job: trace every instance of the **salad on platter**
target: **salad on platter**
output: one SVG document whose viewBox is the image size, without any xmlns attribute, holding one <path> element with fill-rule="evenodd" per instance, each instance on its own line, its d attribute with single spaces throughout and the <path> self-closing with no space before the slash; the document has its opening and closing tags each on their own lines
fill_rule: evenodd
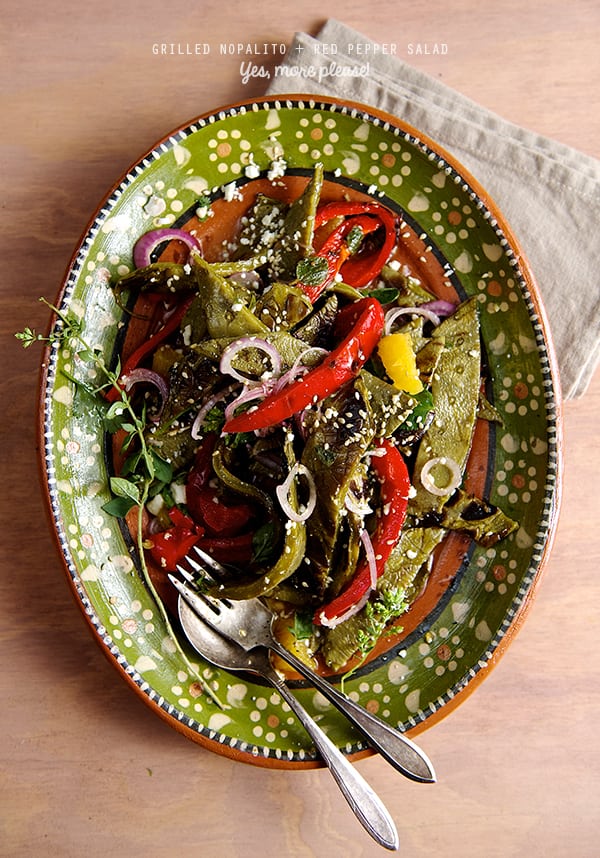
<svg viewBox="0 0 600 858">
<path fill-rule="evenodd" d="M 226 579 L 202 584 L 216 598 L 242 599 L 261 597 L 276 613 L 279 639 L 314 667 L 330 672 L 353 670 L 387 634 L 400 634 L 403 616 L 423 590 L 448 535 L 457 532 L 490 547 L 519 526 L 468 484 L 473 437 L 482 423 L 500 418 L 486 397 L 486 369 L 480 343 L 477 297 L 456 303 L 439 297 L 445 269 L 403 220 L 402 213 L 368 195 L 326 179 L 318 162 L 311 171 L 227 186 L 218 197 L 203 199 L 191 220 L 141 235 L 134 249 L 135 270 L 110 285 L 128 317 L 103 394 L 108 401 L 105 425 L 112 438 L 112 499 L 103 509 L 125 520 L 139 550 L 142 567 L 158 600 L 169 603 L 167 578 L 196 544 L 224 565 Z"/>
</svg>

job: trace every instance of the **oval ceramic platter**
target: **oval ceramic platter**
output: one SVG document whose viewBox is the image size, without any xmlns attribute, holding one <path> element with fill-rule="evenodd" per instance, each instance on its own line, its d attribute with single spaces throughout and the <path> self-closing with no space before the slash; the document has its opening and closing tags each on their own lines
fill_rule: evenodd
<svg viewBox="0 0 600 858">
<path fill-rule="evenodd" d="M 447 713 L 488 672 L 520 624 L 548 553 L 556 520 L 560 479 L 559 404 L 551 351 L 534 285 L 513 237 L 485 193 L 452 158 L 409 126 L 364 106 L 292 97 L 236 105 L 199 118 L 166 138 L 130 169 L 97 211 L 71 263 L 57 306 L 81 319 L 84 337 L 110 361 L 130 319 L 119 307 L 107 283 L 132 269 L 132 248 L 139 235 L 158 226 L 183 225 L 195 216 L 202 197 L 228 199 L 227 189 L 243 188 L 249 181 L 308 175 L 316 161 L 323 162 L 327 181 L 356 193 L 367 193 L 400 213 L 420 260 L 433 260 L 442 273 L 440 298 L 478 297 L 487 378 L 487 396 L 501 415 L 501 423 L 487 423 L 468 468 L 469 479 L 520 524 L 515 532 L 491 549 L 451 539 L 438 559 L 428 586 L 402 622 L 402 630 L 385 641 L 345 684 L 346 693 L 403 730 L 417 732 Z M 174 727 L 214 751 L 255 764 L 293 768 L 319 765 L 310 741 L 278 695 L 254 679 L 213 669 L 189 649 L 184 660 L 139 572 L 135 551 L 121 521 L 103 512 L 111 469 L 110 442 L 103 429 L 101 406 L 72 378 L 94 384 L 91 366 L 57 343 L 48 350 L 42 385 L 43 464 L 53 522 L 74 594 L 105 653 L 145 701 Z M 295 682 L 296 692 L 336 743 L 348 754 L 361 756 L 369 751 L 336 710 L 304 683 Z M 207 683 L 222 703 L 219 707 L 202 686 Z"/>
</svg>

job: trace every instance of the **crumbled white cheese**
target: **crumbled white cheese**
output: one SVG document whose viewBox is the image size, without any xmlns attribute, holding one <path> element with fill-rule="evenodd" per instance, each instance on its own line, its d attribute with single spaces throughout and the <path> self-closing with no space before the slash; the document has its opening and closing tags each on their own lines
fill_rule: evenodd
<svg viewBox="0 0 600 858">
<path fill-rule="evenodd" d="M 155 516 L 159 514 L 162 509 L 165 505 L 163 497 L 160 493 L 158 493 L 146 503 L 146 507 L 150 514 Z"/>
<path fill-rule="evenodd" d="M 183 483 L 171 483 L 171 489 L 174 501 L 178 504 L 185 505 L 187 502 L 186 485 Z"/>
<path fill-rule="evenodd" d="M 223 187 L 224 198 L 228 203 L 235 199 L 242 199 L 241 194 L 237 186 L 235 180 Z"/>
<path fill-rule="evenodd" d="M 250 179 L 254 179 L 258 178 L 260 174 L 260 170 L 258 166 L 252 160 L 245 169 L 244 172 L 246 177 Z"/>
<path fill-rule="evenodd" d="M 281 157 L 275 159 L 271 162 L 269 171 L 267 175 L 268 179 L 272 181 L 285 175 L 287 167 L 287 162 Z"/>
</svg>

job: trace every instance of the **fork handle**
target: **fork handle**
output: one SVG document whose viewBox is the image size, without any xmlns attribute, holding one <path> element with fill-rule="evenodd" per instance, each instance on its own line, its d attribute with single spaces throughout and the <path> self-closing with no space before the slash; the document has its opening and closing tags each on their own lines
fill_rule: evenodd
<svg viewBox="0 0 600 858">
<path fill-rule="evenodd" d="M 381 800 L 348 759 L 328 737 L 292 693 L 277 672 L 274 670 L 262 673 L 277 690 L 298 718 L 302 725 L 307 731 L 355 815 L 372 838 L 382 846 L 390 850 L 397 850 L 399 845 L 398 835 L 393 820 Z"/>
<path fill-rule="evenodd" d="M 391 765 L 406 776 L 413 780 L 426 783 L 432 783 L 436 781 L 433 765 L 424 752 L 398 730 L 380 719 L 339 691 L 330 683 L 314 672 L 274 639 L 268 646 L 304 676 L 332 703 L 341 711 L 360 732 L 372 748 L 379 752 Z"/>
</svg>

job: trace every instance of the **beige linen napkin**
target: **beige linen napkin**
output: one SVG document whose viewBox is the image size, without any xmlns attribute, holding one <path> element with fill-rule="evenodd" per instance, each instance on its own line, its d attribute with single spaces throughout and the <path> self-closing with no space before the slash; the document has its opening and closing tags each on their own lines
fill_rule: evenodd
<svg viewBox="0 0 600 858">
<path fill-rule="evenodd" d="M 584 394 L 600 356 L 600 244 L 598 227 L 600 219 L 600 162 L 575 150 L 510 123 L 393 56 L 377 52 L 375 43 L 335 20 L 329 20 L 315 38 L 297 33 L 282 65 L 316 69 L 313 76 L 302 77 L 274 76 L 269 88 L 270 95 L 297 92 L 328 95 L 358 101 L 395 115 L 437 142 L 458 159 L 491 195 L 506 219 L 528 259 L 544 303 L 559 364 L 560 380 L 564 398 L 573 398 Z M 369 62 L 368 75 L 349 77 L 318 74 L 334 61 L 340 66 L 357 68 Z M 321 45 L 335 45 L 335 56 L 321 53 Z M 362 55 L 357 55 L 357 45 L 364 46 Z"/>
</svg>

